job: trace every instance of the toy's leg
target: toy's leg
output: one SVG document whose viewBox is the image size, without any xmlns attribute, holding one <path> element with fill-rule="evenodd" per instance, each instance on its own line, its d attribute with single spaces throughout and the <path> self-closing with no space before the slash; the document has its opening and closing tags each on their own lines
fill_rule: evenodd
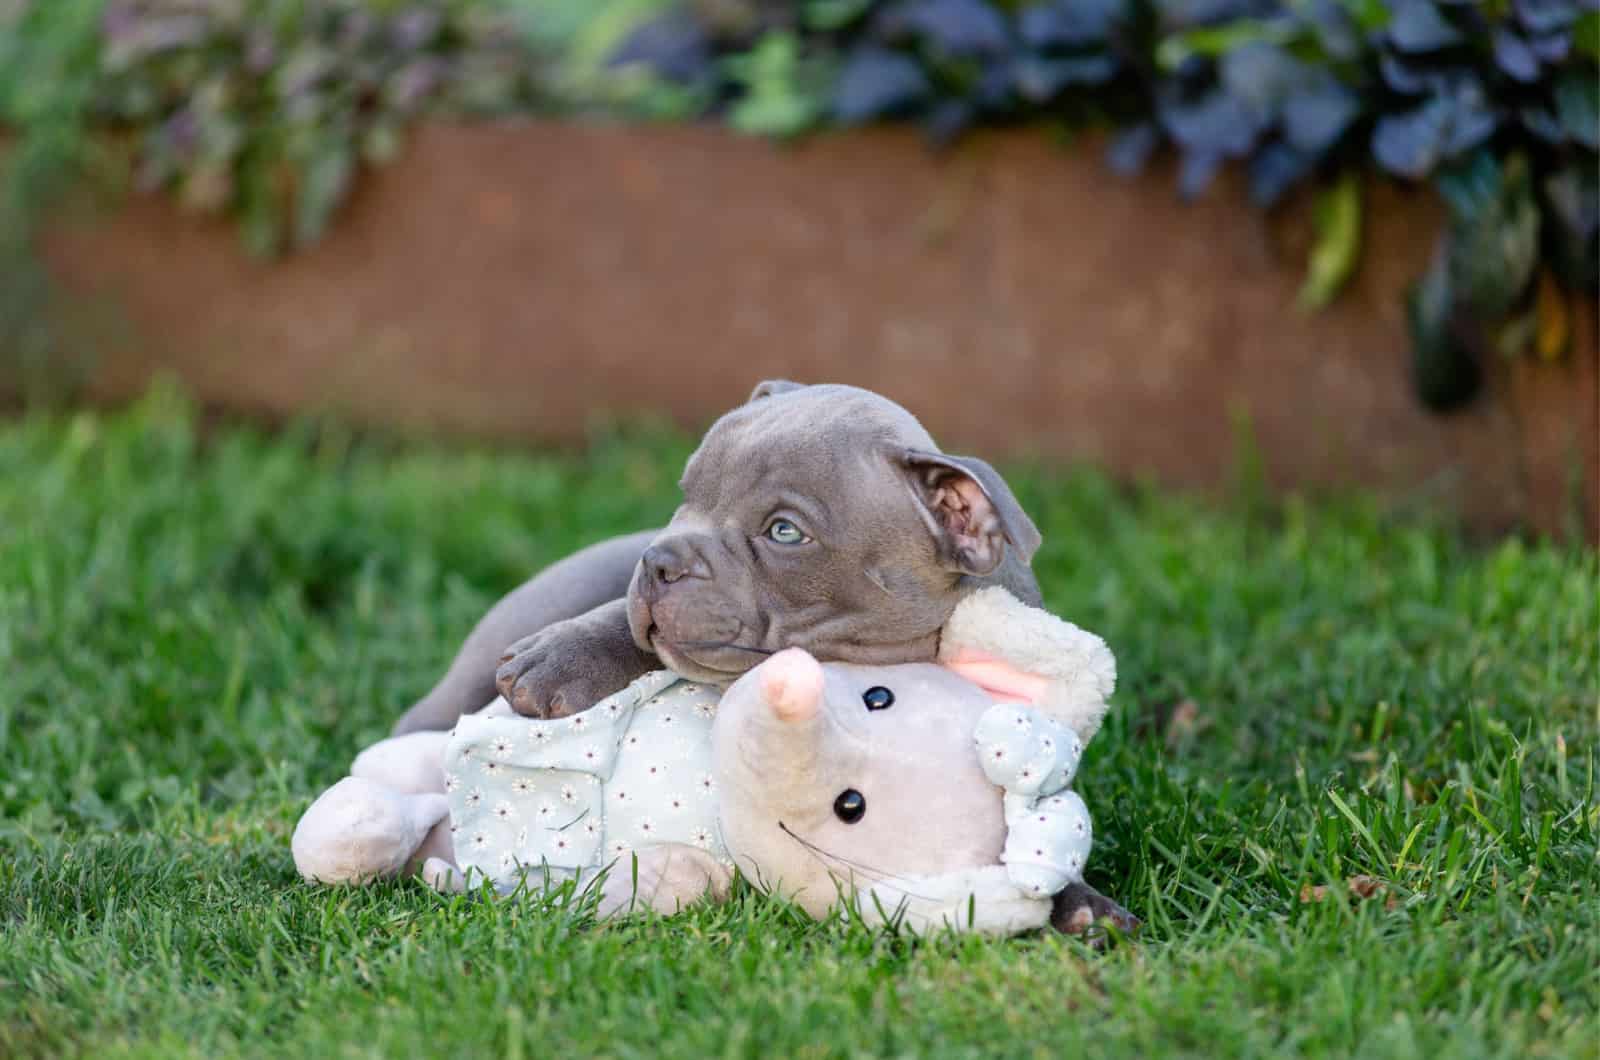
<svg viewBox="0 0 1600 1060">
<path fill-rule="evenodd" d="M 683 844 L 664 844 L 637 851 L 637 871 L 632 859 L 620 860 L 611 866 L 602 886 L 597 914 L 608 919 L 646 908 L 669 915 L 708 897 L 715 901 L 725 900 L 732 878 L 732 871 L 703 850 Z"/>
<path fill-rule="evenodd" d="M 436 793 L 404 794 L 363 777 L 347 777 L 320 796 L 301 818 L 291 842 L 296 866 L 306 880 L 330 884 L 353 884 L 396 876 L 415 862 L 417 853 L 438 825 L 445 824 L 444 835 L 448 842 L 448 805 L 444 795 Z"/>
<path fill-rule="evenodd" d="M 408 872 L 420 871 L 428 861 L 440 861 L 449 865 L 455 865 L 455 858 L 450 820 L 447 814 L 430 829 L 420 846 L 415 850 L 407 867 Z"/>
<path fill-rule="evenodd" d="M 466 891 L 466 882 L 463 872 L 454 863 L 452 859 L 429 858 L 422 865 L 420 875 L 424 882 L 438 892 L 446 894 L 460 894 Z"/>
<path fill-rule="evenodd" d="M 608 540 L 581 550 L 549 567 L 499 601 L 471 631 L 441 681 L 402 717 L 393 730 L 398 735 L 415 731 L 448 729 L 461 714 L 476 711 L 496 696 L 495 675 L 500 658 L 511 644 L 556 622 L 572 618 L 624 596 L 640 556 L 657 532 L 651 531 Z"/>
<path fill-rule="evenodd" d="M 451 738 L 447 732 L 423 731 L 380 741 L 359 753 L 350 767 L 350 775 L 368 780 L 401 794 L 444 793 L 443 761 L 445 748 Z"/>
<path fill-rule="evenodd" d="M 1087 883 L 1072 883 L 1055 897 L 1050 925 L 1063 933 L 1075 935 L 1087 935 L 1088 939 L 1097 946 L 1104 944 L 1106 937 L 1104 925 L 1108 923 L 1124 934 L 1133 934 L 1141 925 L 1141 921 L 1115 901 L 1105 897 Z"/>
</svg>

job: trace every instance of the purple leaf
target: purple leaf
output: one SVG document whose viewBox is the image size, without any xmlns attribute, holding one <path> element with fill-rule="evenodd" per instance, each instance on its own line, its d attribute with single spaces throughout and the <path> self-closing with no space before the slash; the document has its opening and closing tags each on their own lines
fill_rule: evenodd
<svg viewBox="0 0 1600 1060">
<path fill-rule="evenodd" d="M 1600 195 L 1595 194 L 1593 172 L 1577 166 L 1570 166 L 1553 174 L 1544 181 L 1544 189 L 1552 211 L 1566 229 L 1580 240 L 1592 240 L 1600 230 Z"/>
<path fill-rule="evenodd" d="M 1272 207 L 1296 184 L 1312 171 L 1314 158 L 1281 143 L 1274 143 L 1267 146 L 1252 159 L 1249 165 L 1249 192 L 1252 202 L 1260 208 Z"/>
<path fill-rule="evenodd" d="M 402 51 L 416 51 L 424 48 L 432 42 L 440 30 L 442 19 L 438 11 L 423 6 L 413 6 L 392 19 L 389 25 L 390 38 L 395 47 Z"/>
<path fill-rule="evenodd" d="M 1571 50 L 1571 33 L 1566 31 L 1558 31 L 1550 34 L 1540 35 L 1530 38 L 1529 45 L 1535 54 L 1542 63 L 1554 65 L 1565 61 Z"/>
<path fill-rule="evenodd" d="M 1449 120 L 1449 102 L 1436 98 L 1409 112 L 1380 119 L 1374 130 L 1371 144 L 1373 155 L 1384 168 L 1397 175 L 1418 180 L 1427 175 L 1437 163 L 1442 153 Z"/>
<path fill-rule="evenodd" d="M 697 81 L 709 73 L 711 61 L 710 44 L 700 26 L 691 18 L 677 12 L 645 23 L 629 33 L 607 60 L 609 66 L 615 67 L 637 63 L 647 67 L 658 76 L 679 83 Z"/>
<path fill-rule="evenodd" d="M 1124 0 L 1058 0 L 1054 3 L 1036 5 L 1022 9 L 1018 17 L 1018 33 L 1024 44 L 1035 49 L 1082 48 L 1102 44 L 1108 39 L 1115 24 L 1127 16 Z"/>
<path fill-rule="evenodd" d="M 1262 117 L 1237 99 L 1221 91 L 1214 91 L 1197 102 L 1165 105 L 1159 108 L 1161 121 L 1173 138 L 1188 151 L 1211 154 L 1221 157 L 1241 157 L 1248 154 L 1262 125 Z"/>
<path fill-rule="evenodd" d="M 1283 106 L 1282 123 L 1285 139 L 1296 151 L 1313 156 L 1321 154 L 1334 144 L 1360 113 L 1359 102 L 1353 92 L 1330 77 L 1321 84 L 1295 93 L 1288 98 Z"/>
<path fill-rule="evenodd" d="M 1054 98 L 1060 90 L 1070 84 L 1101 84 L 1115 77 L 1119 67 L 1117 61 L 1109 55 L 1092 55 L 1083 57 L 1054 59 L 1030 56 L 1017 62 L 1014 69 L 1015 83 L 1019 94 L 1032 102 L 1041 103 Z"/>
<path fill-rule="evenodd" d="M 1385 54 L 1380 57 L 1380 71 L 1386 85 L 1395 92 L 1406 95 L 1419 95 L 1425 93 L 1432 87 L 1433 75 L 1416 69 L 1399 58 L 1389 54 Z"/>
<path fill-rule="evenodd" d="M 997 10 L 982 0 L 913 0 L 903 6 L 899 13 L 901 24 L 947 56 L 964 57 L 1001 54 L 1008 50 L 1010 43 L 1005 20 Z"/>
<path fill-rule="evenodd" d="M 127 70 L 149 57 L 199 44 L 209 34 L 206 19 L 196 15 L 186 16 L 151 17 L 135 14 L 125 19 L 122 13 L 114 17 L 108 14 L 109 28 L 103 22 L 103 29 L 107 32 L 106 45 L 102 52 L 102 62 L 106 69 L 113 71 Z"/>
<path fill-rule="evenodd" d="M 428 57 L 410 62 L 391 75 L 384 87 L 384 95 L 391 106 L 403 111 L 415 110 L 430 94 L 439 83 L 444 68 L 438 60 Z"/>
<path fill-rule="evenodd" d="M 1142 171 L 1148 160 L 1161 141 L 1161 129 L 1153 122 L 1144 122 L 1117 133 L 1107 148 L 1106 157 L 1109 167 L 1117 174 L 1125 177 L 1134 175 Z"/>
<path fill-rule="evenodd" d="M 125 0 L 118 2 L 114 0 L 104 10 L 101 20 L 101 33 L 111 44 L 127 38 L 137 30 L 141 16 L 135 6 Z"/>
<path fill-rule="evenodd" d="M 285 59 L 277 74 L 278 85 L 277 90 L 281 97 L 286 98 L 298 96 L 308 91 L 332 71 L 335 64 L 331 56 L 313 43 L 301 43 Z"/>
<path fill-rule="evenodd" d="M 1461 33 L 1441 14 L 1431 0 L 1400 0 L 1394 7 L 1388 30 L 1389 38 L 1400 51 L 1410 53 L 1429 52 L 1452 46 L 1464 40 Z"/>
<path fill-rule="evenodd" d="M 1220 60 L 1219 79 L 1228 93 L 1255 112 L 1263 121 L 1270 120 L 1284 99 L 1295 86 L 1307 79 L 1307 69 L 1280 47 L 1264 42 L 1252 41 L 1231 50 Z"/>
<path fill-rule="evenodd" d="M 277 59 L 277 45 L 270 31 L 264 28 L 254 28 L 247 34 L 244 61 L 245 71 L 257 78 L 271 70 Z"/>
<path fill-rule="evenodd" d="M 1485 105 L 1458 103 L 1452 115 L 1444 145 L 1444 151 L 1447 156 L 1454 157 L 1471 150 L 1493 135 L 1498 125 L 1498 119 L 1494 112 Z"/>
<path fill-rule="evenodd" d="M 1304 10 L 1304 16 L 1315 28 L 1318 40 L 1324 51 L 1334 58 L 1347 61 L 1356 58 L 1362 51 L 1363 43 L 1361 31 L 1352 19 L 1346 7 L 1337 0 L 1312 0 Z"/>
<path fill-rule="evenodd" d="M 836 118 L 843 123 L 855 123 L 874 119 L 923 101 L 931 93 L 931 87 L 919 66 L 906 55 L 867 44 L 857 48 L 848 58 L 835 87 L 832 109 Z"/>
<path fill-rule="evenodd" d="M 193 153 L 198 146 L 200 129 L 199 122 L 192 110 L 186 107 L 177 111 L 163 123 L 158 134 L 167 153 L 183 158 Z"/>
<path fill-rule="evenodd" d="M 1185 153 L 1181 161 L 1178 182 L 1179 195 L 1186 200 L 1197 198 L 1211 184 L 1223 161 L 1222 155 L 1213 152 L 1198 151 Z"/>
<path fill-rule="evenodd" d="M 1015 80 L 1012 61 L 1008 58 L 998 58 L 986 63 L 976 84 L 969 93 L 972 102 L 980 108 L 999 110 L 1011 105 L 1014 100 L 1013 87 Z"/>
<path fill-rule="evenodd" d="M 1523 126 L 1532 134 L 1545 142 L 1555 144 L 1564 143 L 1567 139 L 1566 133 L 1557 117 L 1546 108 L 1529 106 L 1522 109 L 1518 116 Z"/>
<path fill-rule="evenodd" d="M 929 113 L 923 124 L 926 134 L 935 145 L 947 146 L 969 127 L 976 116 L 975 108 L 965 100 L 953 99 L 941 102 Z"/>
<path fill-rule="evenodd" d="M 1539 60 L 1528 42 L 1503 26 L 1495 29 L 1492 37 L 1494 56 L 1498 67 L 1509 76 L 1521 82 L 1530 83 L 1537 80 L 1539 72 Z"/>
<path fill-rule="evenodd" d="M 1263 4 L 1255 0 L 1163 0 L 1158 6 L 1164 20 L 1176 28 L 1229 22 L 1262 14 Z"/>
<path fill-rule="evenodd" d="M 1576 22 L 1580 14 L 1579 6 L 1571 0 L 1515 0 L 1514 7 L 1519 20 L 1533 35 L 1542 35 L 1569 28 Z"/>
<path fill-rule="evenodd" d="M 346 51 L 353 51 L 365 44 L 371 35 L 375 25 L 374 17 L 369 11 L 357 10 L 349 13 L 340 24 L 338 38 L 339 46 Z"/>
</svg>

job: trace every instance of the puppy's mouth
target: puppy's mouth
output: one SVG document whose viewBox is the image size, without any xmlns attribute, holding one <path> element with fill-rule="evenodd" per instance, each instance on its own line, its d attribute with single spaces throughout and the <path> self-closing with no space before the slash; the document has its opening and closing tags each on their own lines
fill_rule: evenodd
<svg viewBox="0 0 1600 1060">
<path fill-rule="evenodd" d="M 736 640 L 668 638 L 653 621 L 648 626 L 646 637 L 652 651 L 672 670 L 691 679 L 715 683 L 724 683 L 740 675 L 773 654 L 772 650 L 740 643 Z"/>
<path fill-rule="evenodd" d="M 658 656 L 666 666 L 684 677 L 709 683 L 727 684 L 772 654 L 772 650 L 755 644 L 746 624 L 733 615 L 724 615 L 721 621 L 703 622 L 698 619 L 708 613 L 715 613 L 720 608 L 707 608 L 704 598 L 686 614 L 683 599 L 651 600 L 641 591 L 637 579 L 626 600 L 629 625 L 636 644 Z"/>
</svg>

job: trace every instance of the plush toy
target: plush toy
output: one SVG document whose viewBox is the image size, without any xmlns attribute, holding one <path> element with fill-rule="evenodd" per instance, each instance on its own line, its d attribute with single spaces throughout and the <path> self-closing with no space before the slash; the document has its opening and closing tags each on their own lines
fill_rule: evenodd
<svg viewBox="0 0 1600 1060">
<path fill-rule="evenodd" d="M 423 867 L 423 876 L 442 889 L 460 889 L 480 876 L 507 890 L 525 877 L 601 879 L 600 911 L 608 916 L 641 905 L 665 912 L 725 893 L 734 870 L 816 915 L 841 907 L 870 922 L 893 920 L 919 931 L 943 926 L 1002 935 L 1045 924 L 1052 894 L 1080 878 L 1092 836 L 1088 813 L 1068 787 L 1084 743 L 1097 729 L 1114 682 L 1114 661 L 1100 639 L 992 588 L 963 600 L 942 633 L 941 664 L 870 666 L 821 663 L 796 648 L 778 653 L 722 691 L 662 673 L 651 674 L 582 714 L 550 721 L 518 717 L 501 703 L 460 721 L 441 758 L 437 733 L 388 740 L 359 757 L 352 773 L 309 809 L 295 835 L 296 862 L 308 878 L 343 883 Z M 403 782 L 385 791 L 385 773 Z"/>
</svg>

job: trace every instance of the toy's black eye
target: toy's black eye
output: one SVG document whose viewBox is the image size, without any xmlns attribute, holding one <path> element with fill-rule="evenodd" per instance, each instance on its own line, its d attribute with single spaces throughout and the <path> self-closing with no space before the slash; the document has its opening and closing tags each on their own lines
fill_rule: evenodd
<svg viewBox="0 0 1600 1060">
<path fill-rule="evenodd" d="M 839 819 L 848 824 L 856 823 L 863 817 L 866 809 L 866 801 L 860 792 L 854 789 L 847 789 L 836 798 L 834 805 L 834 812 Z"/>
<path fill-rule="evenodd" d="M 886 709 L 894 703 L 895 697 L 890 689 L 880 686 L 874 686 L 866 691 L 863 695 L 863 701 L 869 711 L 876 711 Z"/>
</svg>

